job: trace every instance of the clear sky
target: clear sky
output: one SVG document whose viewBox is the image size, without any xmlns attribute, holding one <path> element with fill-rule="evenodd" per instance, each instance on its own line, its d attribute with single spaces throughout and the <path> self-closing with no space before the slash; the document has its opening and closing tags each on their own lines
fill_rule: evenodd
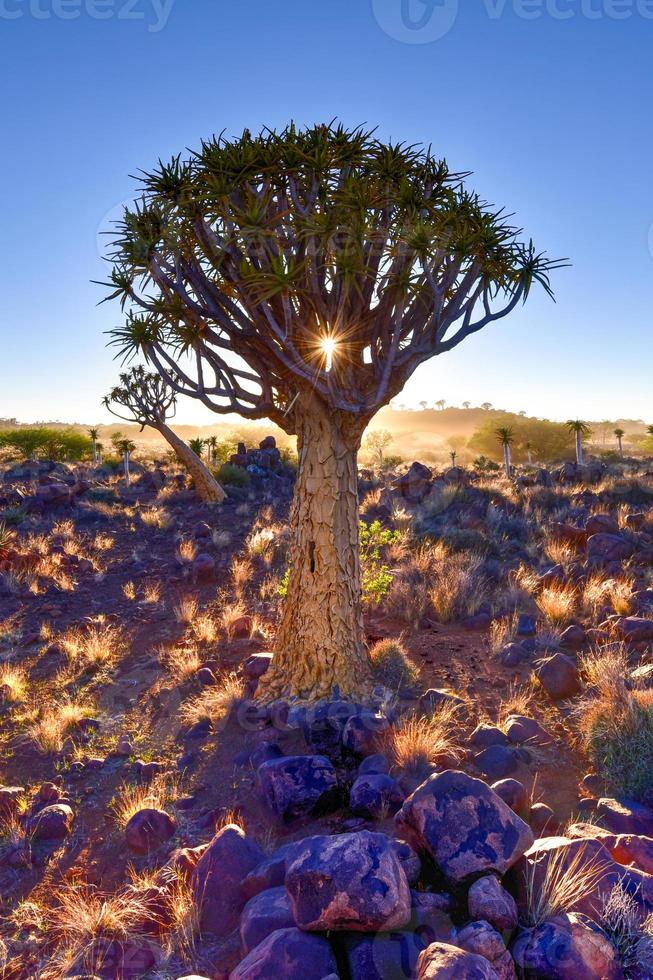
<svg viewBox="0 0 653 980">
<path fill-rule="evenodd" d="M 555 274 L 556 305 L 539 293 L 509 318 L 424 366 L 409 384 L 402 401 L 482 402 L 551 417 L 640 417 L 653 422 L 652 362 L 653 270 L 653 0 L 186 0 L 0 0 L 1 155 L 0 160 L 0 414 L 25 420 L 109 421 L 99 404 L 118 371 L 102 333 L 119 321 L 119 307 L 96 305 L 102 291 L 89 280 L 103 278 L 101 231 L 131 197 L 135 185 L 129 176 L 217 131 L 328 120 L 377 125 L 381 137 L 430 142 L 455 170 L 474 170 L 473 185 L 487 200 L 507 207 L 540 248 L 572 259 L 573 267 Z M 178 412 L 181 422 L 212 422 L 209 411 L 187 401 Z"/>
</svg>

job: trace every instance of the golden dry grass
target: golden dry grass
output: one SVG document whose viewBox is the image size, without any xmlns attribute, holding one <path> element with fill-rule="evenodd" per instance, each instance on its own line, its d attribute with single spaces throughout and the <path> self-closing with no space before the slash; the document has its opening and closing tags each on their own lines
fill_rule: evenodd
<svg viewBox="0 0 653 980">
<path fill-rule="evenodd" d="M 97 623 L 84 628 L 74 626 L 60 637 L 59 642 L 73 664 L 82 669 L 89 669 L 108 668 L 114 666 L 126 652 L 128 644 L 122 628 L 102 623 Z"/>
<path fill-rule="evenodd" d="M 449 623 L 475 614 L 488 596 L 487 583 L 481 572 L 482 560 L 477 556 L 462 552 L 448 555 L 445 559 L 434 566 L 431 576 L 429 598 L 436 617 L 440 623 Z"/>
<path fill-rule="evenodd" d="M 419 671 L 409 658 L 405 647 L 400 639 L 386 638 L 375 643 L 369 650 L 369 655 L 375 679 L 381 684 L 394 690 L 398 689 L 403 685 L 415 683 L 419 677 Z"/>
<path fill-rule="evenodd" d="M 30 724 L 27 729 L 27 736 L 39 751 L 45 754 L 60 752 L 67 737 L 73 735 L 78 726 L 86 719 L 94 717 L 95 711 L 92 705 L 67 701 L 57 705 L 49 705 L 40 710 L 35 721 Z"/>
<path fill-rule="evenodd" d="M 234 592 L 238 600 L 243 598 L 247 587 L 253 579 L 254 575 L 254 568 L 251 562 L 248 558 L 233 558 L 231 570 L 231 574 Z"/>
<path fill-rule="evenodd" d="M 215 726 L 227 717 L 234 703 L 242 699 L 244 695 L 245 687 L 244 680 L 234 672 L 222 674 L 218 677 L 215 685 L 206 688 L 197 696 L 186 701 L 179 710 L 179 715 L 182 722 L 190 726 L 202 721 L 207 720 Z"/>
<path fill-rule="evenodd" d="M 172 517 L 164 507 L 156 506 L 151 508 L 140 511 L 139 515 L 141 520 L 146 526 L 162 530 L 166 530 L 170 528 L 172 524 Z"/>
<path fill-rule="evenodd" d="M 199 643 L 208 644 L 214 643 L 217 640 L 219 632 L 218 626 L 211 614 L 207 612 L 203 612 L 196 615 L 191 624 L 193 638 Z"/>
<path fill-rule="evenodd" d="M 177 550 L 177 556 L 180 562 L 184 564 L 189 564 L 193 562 L 197 556 L 198 552 L 197 546 L 194 541 L 187 539 L 183 539 L 178 543 Z"/>
<path fill-rule="evenodd" d="M 182 781 L 178 773 L 159 773 L 148 784 L 132 784 L 124 783 L 119 787 L 116 795 L 110 803 L 110 808 L 117 824 L 122 830 L 136 813 L 145 808 L 151 808 L 163 810 L 182 795 Z"/>
<path fill-rule="evenodd" d="M 393 765 L 403 770 L 418 770 L 423 767 L 435 765 L 442 759 L 455 758 L 459 753 L 456 731 L 458 726 L 456 706 L 446 705 L 435 710 L 431 716 L 425 717 L 410 715 L 402 719 L 385 734 L 382 739 L 383 750 L 387 753 Z"/>
<path fill-rule="evenodd" d="M 235 602 L 225 604 L 222 608 L 220 614 L 220 619 L 222 627 L 228 638 L 232 640 L 235 627 L 238 621 L 247 615 L 247 609 L 243 601 L 239 600 Z"/>
<path fill-rule="evenodd" d="M 159 653 L 160 661 L 175 680 L 181 683 L 195 676 L 201 665 L 202 660 L 196 648 L 192 646 L 186 646 L 169 649 L 161 649 Z"/>
<path fill-rule="evenodd" d="M 536 603 L 540 612 L 548 624 L 555 626 L 562 626 L 568 624 L 574 617 L 578 603 L 578 592 L 576 588 L 564 583 L 543 587 L 536 598 Z"/>
<path fill-rule="evenodd" d="M 544 876 L 539 875 L 535 864 L 529 864 L 525 872 L 526 900 L 526 920 L 529 926 L 536 926 L 548 919 L 571 910 L 595 890 L 605 876 L 607 869 L 607 863 L 596 857 L 588 857 L 584 849 L 580 846 L 570 858 L 565 849 L 556 850 L 546 857 L 546 868 Z"/>
<path fill-rule="evenodd" d="M 177 622 L 186 625 L 191 625 L 199 613 L 199 608 L 197 600 L 191 596 L 183 596 L 173 607 L 173 614 Z"/>
<path fill-rule="evenodd" d="M 13 703 L 22 703 L 25 699 L 28 692 L 29 681 L 26 670 L 23 667 L 5 664 L 0 667 L 0 687 L 5 701 Z"/>
</svg>

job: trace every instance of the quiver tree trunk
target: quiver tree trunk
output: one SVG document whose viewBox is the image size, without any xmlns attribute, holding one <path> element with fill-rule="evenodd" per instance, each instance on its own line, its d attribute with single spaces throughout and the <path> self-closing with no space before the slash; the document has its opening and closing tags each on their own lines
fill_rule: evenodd
<svg viewBox="0 0 653 980">
<path fill-rule="evenodd" d="M 264 700 L 293 696 L 312 701 L 338 693 L 346 697 L 366 697 L 371 691 L 370 670 L 363 629 L 357 481 L 357 455 L 364 426 L 360 419 L 327 409 L 318 399 L 310 396 L 298 409 L 298 472 L 290 518 L 292 537 L 288 586 L 271 666 L 260 682 L 258 696 Z"/>
<path fill-rule="evenodd" d="M 577 465 L 582 466 L 584 462 L 583 447 L 583 438 L 581 433 L 577 431 L 576 436 L 576 453 Z"/>
<path fill-rule="evenodd" d="M 180 438 L 174 432 L 166 423 L 160 422 L 154 426 L 166 440 L 173 450 L 182 465 L 189 472 L 195 488 L 202 500 L 208 503 L 222 503 L 227 495 L 208 468 L 190 447 Z"/>
<path fill-rule="evenodd" d="M 505 473 L 510 478 L 512 469 L 511 458 L 511 450 L 509 445 L 504 445 L 504 461 Z"/>
</svg>

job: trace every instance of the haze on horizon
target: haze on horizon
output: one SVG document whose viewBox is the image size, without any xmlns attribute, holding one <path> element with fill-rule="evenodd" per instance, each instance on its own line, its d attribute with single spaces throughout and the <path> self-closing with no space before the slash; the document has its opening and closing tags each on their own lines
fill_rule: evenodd
<svg viewBox="0 0 653 980">
<path fill-rule="evenodd" d="M 501 408 L 556 419 L 571 417 L 653 419 L 650 389 L 653 294 L 653 134 L 645 124 L 653 97 L 650 57 L 653 23 L 634 2 L 619 20 L 610 4 L 596 0 L 591 18 L 585 5 L 569 3 L 573 16 L 559 20 L 543 2 L 539 16 L 525 18 L 521 4 L 458 4 L 457 17 L 440 38 L 421 42 L 396 26 L 400 0 L 333 0 L 327 5 L 300 2 L 233 4 L 204 0 L 172 3 L 165 24 L 153 17 L 153 0 L 140 0 L 142 18 L 122 19 L 118 0 L 100 21 L 80 2 L 77 18 L 55 17 L 55 5 L 44 0 L 40 7 L 52 16 L 34 16 L 28 4 L 4 4 L 0 13 L 5 151 L 1 164 L 3 231 L 0 247 L 0 416 L 91 423 L 112 421 L 99 402 L 119 372 L 103 334 L 119 320 L 116 305 L 97 306 L 104 292 L 91 281 L 105 278 L 103 233 L 138 190 L 132 175 L 216 132 L 341 118 L 345 123 L 377 125 L 380 137 L 431 144 L 457 170 L 474 172 L 469 184 L 497 206 L 504 206 L 552 257 L 570 256 L 573 266 L 555 274 L 556 305 L 538 290 L 523 308 L 420 369 L 396 402 L 412 406 L 444 398 L 448 405 L 488 401 Z M 176 419 L 179 424 L 207 425 L 221 420 L 201 406 L 182 400 Z"/>
</svg>

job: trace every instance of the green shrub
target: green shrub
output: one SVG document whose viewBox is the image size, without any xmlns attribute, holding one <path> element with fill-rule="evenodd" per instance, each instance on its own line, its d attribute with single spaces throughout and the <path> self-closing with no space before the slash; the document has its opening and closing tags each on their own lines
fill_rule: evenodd
<svg viewBox="0 0 653 980">
<path fill-rule="evenodd" d="M 653 691 L 629 691 L 623 686 L 602 694 L 585 709 L 581 722 L 585 744 L 595 769 L 604 779 L 607 791 L 613 796 L 632 799 L 649 804 L 653 803 Z"/>
<path fill-rule="evenodd" d="M 465 552 L 472 552 L 481 556 L 486 556 L 492 552 L 492 544 L 482 532 L 476 530 L 470 529 L 451 528 L 446 530 L 441 534 L 440 539 L 449 551 L 456 553 Z"/>
<path fill-rule="evenodd" d="M 92 455 L 92 442 L 90 438 L 71 429 L 62 430 L 43 427 L 26 427 L 22 428 L 0 431 L 0 447 L 15 451 L 22 459 L 29 459 L 35 454 L 42 458 L 59 461 L 76 461 Z"/>
<path fill-rule="evenodd" d="M 224 463 L 218 471 L 217 477 L 220 483 L 224 486 L 232 486 L 244 488 L 250 485 L 250 474 L 245 470 L 240 467 L 230 463 Z"/>
<path fill-rule="evenodd" d="M 368 603 L 378 604 L 388 593 L 392 584 L 392 576 L 387 565 L 382 558 L 382 550 L 399 541 L 401 532 L 384 528 L 379 520 L 377 520 L 368 525 L 364 521 L 360 522 L 360 548 L 363 600 Z"/>
<path fill-rule="evenodd" d="M 387 638 L 378 642 L 371 647 L 369 654 L 375 678 L 384 686 L 396 690 L 402 686 L 415 684 L 419 677 L 419 671 L 408 658 L 405 648 L 398 639 Z"/>
</svg>

